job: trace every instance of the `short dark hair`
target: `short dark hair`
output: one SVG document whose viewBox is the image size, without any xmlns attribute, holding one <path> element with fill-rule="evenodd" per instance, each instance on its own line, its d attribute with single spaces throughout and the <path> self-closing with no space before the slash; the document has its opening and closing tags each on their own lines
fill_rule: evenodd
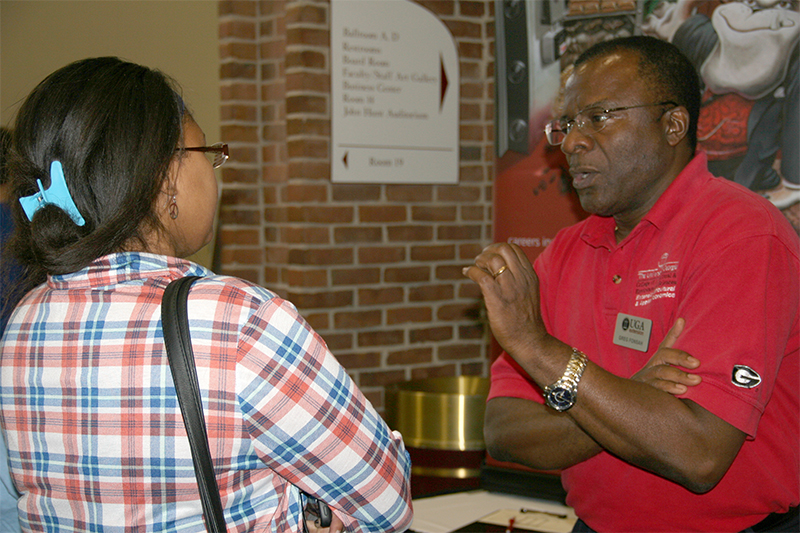
<svg viewBox="0 0 800 533">
<path fill-rule="evenodd" d="M 658 101 L 672 101 L 687 109 L 690 121 L 687 139 L 693 153 L 697 145 L 697 129 L 701 103 L 701 86 L 698 73 L 688 58 L 674 45 L 666 41 L 651 36 L 629 36 L 600 42 L 583 52 L 575 61 L 575 67 L 597 58 L 621 51 L 632 51 L 640 57 L 639 72 L 652 88 Z"/>
<path fill-rule="evenodd" d="M 18 203 L 14 201 L 16 231 L 9 244 L 15 256 L 28 273 L 25 283 L 28 289 L 43 281 L 47 274 L 63 274 L 80 270 L 99 257 L 122 250 L 131 243 L 143 243 L 148 232 L 164 230 L 155 211 L 156 203 L 183 134 L 183 123 L 186 110 L 175 83 L 161 72 L 113 57 L 101 57 L 76 61 L 52 73 L 33 90 L 20 108 L 14 127 L 14 150 L 10 161 L 12 192 L 17 198 L 38 192 L 37 178 L 48 188 L 51 163 L 56 160 L 61 162 L 66 181 L 75 204 L 86 222 L 84 226 L 77 226 L 65 211 L 53 205 L 45 205 L 28 221 Z"/>
</svg>

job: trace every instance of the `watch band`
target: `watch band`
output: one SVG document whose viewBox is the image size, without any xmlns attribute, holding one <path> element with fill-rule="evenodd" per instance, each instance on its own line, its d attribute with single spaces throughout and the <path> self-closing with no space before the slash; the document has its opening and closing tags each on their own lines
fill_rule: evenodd
<svg viewBox="0 0 800 533">
<path fill-rule="evenodd" d="M 558 411 L 565 411 L 571 408 L 576 401 L 578 384 L 588 364 L 588 360 L 585 354 L 574 347 L 573 352 L 564 373 L 560 379 L 553 384 L 544 389 L 544 394 L 547 405 Z"/>
</svg>

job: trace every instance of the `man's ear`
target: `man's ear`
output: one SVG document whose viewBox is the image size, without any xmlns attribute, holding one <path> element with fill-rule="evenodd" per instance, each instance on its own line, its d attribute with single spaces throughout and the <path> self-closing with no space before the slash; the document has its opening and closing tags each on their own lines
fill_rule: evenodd
<svg viewBox="0 0 800 533">
<path fill-rule="evenodd" d="M 664 116 L 665 129 L 665 133 L 668 141 L 671 146 L 676 146 L 687 136 L 689 128 L 689 114 L 685 107 L 678 106 L 667 111 Z"/>
</svg>

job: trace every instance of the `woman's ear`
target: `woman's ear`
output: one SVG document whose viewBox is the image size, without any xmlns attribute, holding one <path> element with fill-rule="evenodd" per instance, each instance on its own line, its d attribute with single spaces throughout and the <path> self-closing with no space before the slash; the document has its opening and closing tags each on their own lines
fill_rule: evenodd
<svg viewBox="0 0 800 533">
<path fill-rule="evenodd" d="M 176 194 L 178 189 L 179 172 L 181 160 L 179 156 L 174 156 L 169 165 L 166 176 L 161 183 L 161 193 L 170 198 Z"/>
<path fill-rule="evenodd" d="M 671 146 L 677 146 L 682 139 L 686 138 L 689 128 L 689 114 L 685 107 L 678 106 L 667 111 L 664 116 L 665 122 L 665 133 L 668 141 Z"/>
</svg>

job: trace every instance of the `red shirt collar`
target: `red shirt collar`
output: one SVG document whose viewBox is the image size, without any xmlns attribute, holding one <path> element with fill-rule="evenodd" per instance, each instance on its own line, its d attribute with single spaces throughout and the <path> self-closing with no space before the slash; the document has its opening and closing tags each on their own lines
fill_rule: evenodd
<svg viewBox="0 0 800 533">
<path fill-rule="evenodd" d="M 673 216 L 675 212 L 679 211 L 704 183 L 712 177 L 707 167 L 707 156 L 705 152 L 699 150 L 694 157 L 684 168 L 659 198 L 651 209 L 633 231 L 632 235 L 640 231 L 642 223 L 651 225 L 658 229 L 663 229 Z M 611 249 L 617 246 L 616 238 L 614 233 L 616 224 L 613 217 L 603 217 L 592 214 L 586 221 L 581 236 L 584 241 L 593 246 L 600 246 Z"/>
</svg>

